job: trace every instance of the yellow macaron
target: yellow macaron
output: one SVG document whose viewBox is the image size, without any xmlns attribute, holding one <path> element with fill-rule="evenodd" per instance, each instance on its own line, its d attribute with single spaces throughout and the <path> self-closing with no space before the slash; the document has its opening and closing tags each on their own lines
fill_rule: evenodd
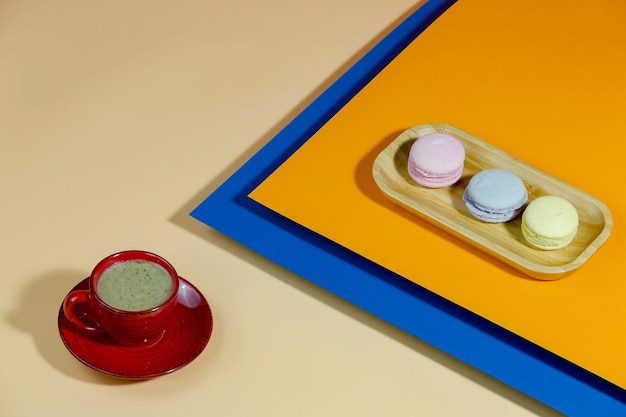
<svg viewBox="0 0 626 417">
<path fill-rule="evenodd" d="M 523 213 L 521 230 L 524 237 L 530 245 L 543 250 L 553 250 L 562 248 L 570 244 L 577 233 L 579 221 L 577 210 L 570 202 L 561 197 L 549 195 L 537 198 L 530 202 Z"/>
</svg>

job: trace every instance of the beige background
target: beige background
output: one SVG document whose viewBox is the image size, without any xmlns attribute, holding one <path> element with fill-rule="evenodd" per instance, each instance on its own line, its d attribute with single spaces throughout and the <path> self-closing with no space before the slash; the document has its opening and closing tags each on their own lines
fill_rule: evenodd
<svg viewBox="0 0 626 417">
<path fill-rule="evenodd" d="M 236 1 L 78 1 L 0 1 L 0 174 L 2 197 L 0 225 L 4 270 L 0 300 L 0 336 L 3 364 L 0 374 L 0 416 L 109 416 L 320 416 L 555 416 L 559 414 L 277 266 L 189 217 L 187 213 L 228 177 L 369 48 L 417 6 L 413 0 Z M 76 361 L 65 349 L 58 336 L 55 317 L 62 298 L 105 255 L 131 247 L 161 253 L 206 295 L 215 313 L 214 335 L 203 354 L 187 367 L 164 378 L 130 384 L 99 375 Z"/>
</svg>

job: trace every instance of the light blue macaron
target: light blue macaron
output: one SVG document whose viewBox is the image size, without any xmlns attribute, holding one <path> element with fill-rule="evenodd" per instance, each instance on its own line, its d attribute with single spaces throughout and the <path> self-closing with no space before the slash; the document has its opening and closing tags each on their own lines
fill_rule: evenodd
<svg viewBox="0 0 626 417">
<path fill-rule="evenodd" d="M 485 222 L 494 223 L 506 222 L 517 216 L 528 199 L 528 193 L 522 180 L 516 175 L 509 171 L 501 169 L 487 169 L 475 174 L 470 180 L 463 194 L 463 200 L 469 212 L 475 217 Z"/>
</svg>

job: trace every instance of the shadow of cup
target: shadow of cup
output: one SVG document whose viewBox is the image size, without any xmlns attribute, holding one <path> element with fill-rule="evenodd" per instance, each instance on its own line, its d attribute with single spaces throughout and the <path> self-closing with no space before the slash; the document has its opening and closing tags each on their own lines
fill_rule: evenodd
<svg viewBox="0 0 626 417">
<path fill-rule="evenodd" d="M 9 325 L 31 335 L 39 353 L 50 365 L 59 371 L 73 378 L 83 381 L 98 384 L 112 385 L 127 384 L 131 382 L 102 375 L 89 369 L 75 359 L 65 347 L 59 335 L 57 320 L 61 303 L 68 292 L 79 282 L 90 274 L 73 271 L 61 270 L 46 273 L 25 282 L 24 286 L 19 296 L 17 305 L 9 311 L 7 318 Z"/>
</svg>

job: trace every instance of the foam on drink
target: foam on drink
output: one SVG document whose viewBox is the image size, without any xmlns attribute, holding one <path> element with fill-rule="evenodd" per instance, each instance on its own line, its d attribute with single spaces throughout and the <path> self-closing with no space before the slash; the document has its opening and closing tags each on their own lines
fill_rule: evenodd
<svg viewBox="0 0 626 417">
<path fill-rule="evenodd" d="M 173 284 L 170 274 L 162 267 L 152 262 L 143 260 L 129 260 L 116 263 L 108 267 L 100 276 L 97 286 L 97 293 L 104 302 L 117 309 L 133 311 L 139 311 L 151 309 L 163 303 L 172 294 Z"/>
</svg>

